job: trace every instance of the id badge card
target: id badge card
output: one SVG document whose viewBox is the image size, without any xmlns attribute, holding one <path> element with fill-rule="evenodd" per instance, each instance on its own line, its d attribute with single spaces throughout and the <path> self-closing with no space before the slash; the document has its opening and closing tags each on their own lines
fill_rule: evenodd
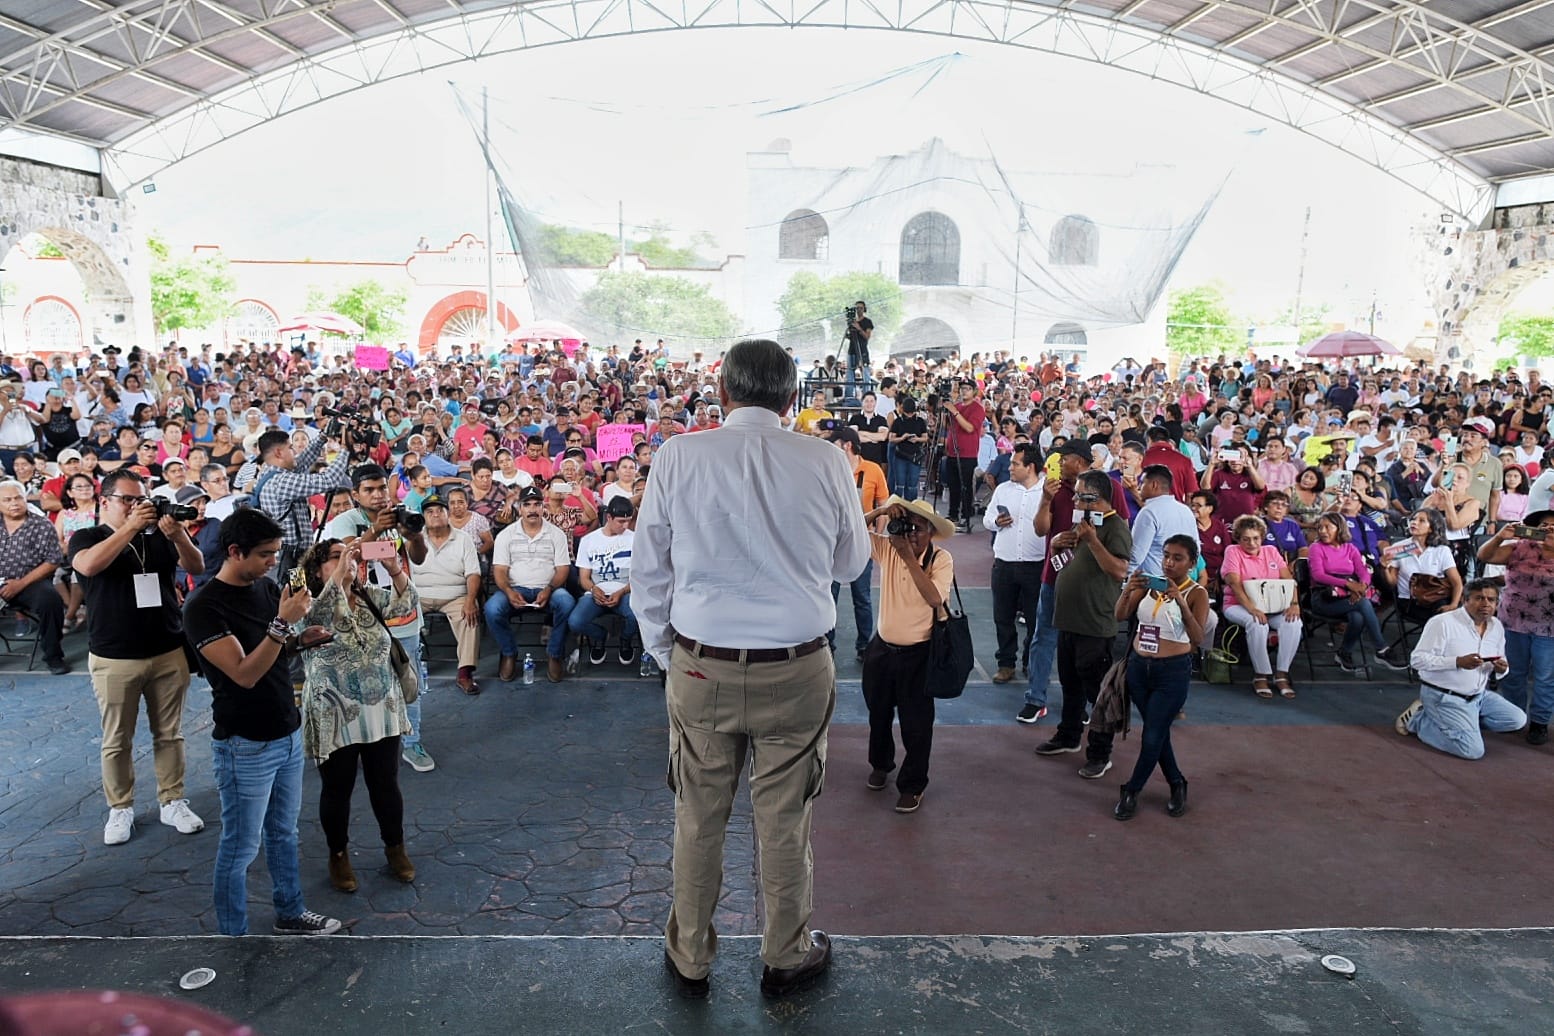
<svg viewBox="0 0 1554 1036">
<path fill-rule="evenodd" d="M 1051 555 L 1050 560 L 1051 569 L 1055 573 L 1060 572 L 1069 562 L 1073 557 L 1073 551 L 1071 550 L 1063 550 Z"/>
<path fill-rule="evenodd" d="M 154 573 L 138 573 L 133 576 L 133 583 L 136 609 L 153 608 L 159 608 L 162 603 L 162 599 L 158 575 Z"/>
<path fill-rule="evenodd" d="M 1157 655 L 1159 650 L 1160 642 L 1160 627 L 1157 625 L 1141 623 L 1138 628 L 1137 649 L 1140 654 Z"/>
</svg>

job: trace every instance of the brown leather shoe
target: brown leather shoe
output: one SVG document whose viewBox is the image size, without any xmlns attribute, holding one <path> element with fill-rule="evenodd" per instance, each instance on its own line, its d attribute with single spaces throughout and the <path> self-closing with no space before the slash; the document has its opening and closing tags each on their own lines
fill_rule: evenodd
<svg viewBox="0 0 1554 1036">
<path fill-rule="evenodd" d="M 386 847 L 385 852 L 391 874 L 401 882 L 410 883 L 415 879 L 416 873 L 413 863 L 408 859 L 403 844 Z"/>
<path fill-rule="evenodd" d="M 992 678 L 992 682 L 996 684 L 1002 684 L 1007 683 L 1013 680 L 1016 674 L 1016 670 L 1012 667 L 999 667 Z"/>
<path fill-rule="evenodd" d="M 810 935 L 814 945 L 799 965 L 786 969 L 773 968 L 769 966 L 764 968 L 760 986 L 761 993 L 768 997 L 781 997 L 802 988 L 825 972 L 831 961 L 831 944 L 827 934 L 819 930 L 812 930 Z"/>
<path fill-rule="evenodd" d="M 468 695 L 474 696 L 480 694 L 480 688 L 474 677 L 472 672 L 460 671 L 456 678 L 457 685 L 462 691 Z"/>
<path fill-rule="evenodd" d="M 358 887 L 358 882 L 349 859 L 348 851 L 342 851 L 338 853 L 331 853 L 328 862 L 328 870 L 331 885 L 337 890 L 347 893 L 354 893 Z"/>
<path fill-rule="evenodd" d="M 502 655 L 500 659 L 498 673 L 498 679 L 503 682 L 512 682 L 516 673 L 517 661 L 515 656 Z"/>
<path fill-rule="evenodd" d="M 558 658 L 549 658 L 547 665 L 547 676 L 550 682 L 554 683 L 558 683 L 562 681 L 564 677 L 564 665 L 562 660 Z"/>
</svg>

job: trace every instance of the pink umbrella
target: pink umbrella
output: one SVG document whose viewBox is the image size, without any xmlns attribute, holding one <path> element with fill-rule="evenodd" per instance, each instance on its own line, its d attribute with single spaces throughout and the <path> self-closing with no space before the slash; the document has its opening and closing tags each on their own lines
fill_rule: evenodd
<svg viewBox="0 0 1554 1036">
<path fill-rule="evenodd" d="M 337 313 L 327 312 L 305 313 L 293 318 L 278 329 L 278 333 L 287 333 L 312 331 L 358 337 L 364 335 L 364 329 L 349 318 Z"/>
<path fill-rule="evenodd" d="M 538 320 L 522 327 L 507 336 L 507 341 L 514 343 L 549 342 L 558 341 L 566 345 L 575 347 L 585 339 L 582 333 L 562 322 L 550 320 Z"/>
<path fill-rule="evenodd" d="M 1401 351 L 1390 343 L 1374 336 L 1359 332 L 1347 330 L 1328 334 L 1298 349 L 1299 355 L 1315 358 L 1344 358 L 1362 356 L 1400 355 Z"/>
</svg>

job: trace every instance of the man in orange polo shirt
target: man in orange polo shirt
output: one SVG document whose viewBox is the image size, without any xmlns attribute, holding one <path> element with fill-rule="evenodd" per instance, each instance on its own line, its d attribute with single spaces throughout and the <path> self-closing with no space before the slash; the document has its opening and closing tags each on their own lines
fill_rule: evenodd
<svg viewBox="0 0 1554 1036">
<path fill-rule="evenodd" d="M 890 495 L 885 474 L 879 465 L 862 458 L 860 453 L 861 441 L 855 429 L 839 424 L 826 433 L 826 439 L 840 447 L 849 460 L 863 511 L 866 514 L 881 506 Z M 871 585 L 873 569 L 871 560 L 850 586 L 856 629 L 855 649 L 858 660 L 862 661 L 874 631 Z M 828 642 L 834 654 L 836 632 L 834 628 L 826 634 Z M 841 584 L 833 582 L 832 589 L 833 599 L 839 599 Z"/>
</svg>

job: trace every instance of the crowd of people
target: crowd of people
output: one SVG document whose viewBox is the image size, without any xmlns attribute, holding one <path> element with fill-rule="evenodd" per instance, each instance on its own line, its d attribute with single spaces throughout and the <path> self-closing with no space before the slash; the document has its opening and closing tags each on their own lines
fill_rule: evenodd
<svg viewBox="0 0 1554 1036">
<path fill-rule="evenodd" d="M 1018 721 L 1041 721 L 1054 668 L 1064 693 L 1061 720 L 1038 754 L 1086 753 L 1081 775 L 1097 780 L 1110 769 L 1117 710 L 1091 721 L 1106 685 L 1123 686 L 1145 724 L 1139 759 L 1114 811 L 1127 820 L 1157 765 L 1169 783 L 1171 816 L 1187 812 L 1186 785 L 1169 732 L 1204 661 L 1245 656 L 1251 693 L 1268 701 L 1297 696 L 1294 661 L 1325 633 L 1339 671 L 1411 670 L 1422 688 L 1396 729 L 1460 757 L 1483 754 L 1480 725 L 1544 744 L 1554 707 L 1554 459 L 1549 386 L 1532 370 L 1484 374 L 1389 360 L 1325 365 L 1264 357 L 1122 364 L 1095 375 L 1053 353 L 1031 362 L 1000 351 L 940 361 L 895 356 L 863 373 L 763 343 L 759 363 L 729 390 L 724 354 L 679 359 L 639 341 L 630 349 L 550 344 L 424 358 L 401 348 L 389 370 L 363 370 L 318 346 L 179 347 L 0 363 L 0 601 L 34 623 L 49 671 L 69 673 L 61 641 L 84 625 L 102 721 L 107 844 L 127 842 L 134 831 L 132 737 L 142 704 L 151 721 L 162 822 L 191 835 L 203 827 L 184 794 L 181 715 L 192 672 L 203 672 L 215 694 L 223 827 L 217 898 L 223 931 L 242 931 L 240 873 L 301 801 L 295 768 L 308 757 L 325 777 L 320 811 L 336 889 L 356 888 L 346 848 L 351 786 L 361 769 L 392 873 L 407 882 L 397 765 L 436 766 L 419 730 L 429 686 L 422 642 L 428 618 L 445 619 L 456 643 L 458 689 L 534 677 L 514 626 L 534 615 L 547 680 L 612 661 L 675 680 L 674 644 L 813 653 L 811 637 L 774 644 L 720 640 L 715 616 L 693 610 L 669 628 L 663 606 L 670 505 L 705 515 L 763 459 L 733 451 L 738 410 L 769 412 L 772 432 L 828 450 L 874 546 L 826 568 L 831 614 L 848 588 L 871 723 L 869 788 L 881 789 L 895 770 L 900 813 L 918 810 L 927 785 L 933 711 L 922 655 L 954 574 L 948 539 L 991 535 L 993 627 L 999 685 L 1025 677 Z M 292 867 L 280 864 L 294 833 L 270 843 L 279 930 L 322 931 L 332 920 L 303 910 Z M 688 570 L 710 588 L 733 578 L 715 549 Z M 702 969 L 705 950 L 688 941 L 671 957 L 682 977 Z M 792 932 L 774 961 L 806 957 L 817 943 Z M 259 712 L 231 703 L 258 684 L 270 690 Z M 485 635 L 496 641 L 495 671 L 479 673 Z M 729 525 L 725 541 L 741 546 L 756 530 Z M 905 755 L 897 772 L 892 721 L 899 720 Z M 125 625 L 129 613 L 155 619 L 152 633 Z M 793 396 L 775 399 L 777 373 L 792 379 Z M 780 608 L 763 621 L 779 630 L 795 624 Z M 702 449 L 683 438 L 726 427 Z M 834 616 L 819 645 L 837 651 Z M 870 587 L 880 573 L 878 623 Z"/>
</svg>

